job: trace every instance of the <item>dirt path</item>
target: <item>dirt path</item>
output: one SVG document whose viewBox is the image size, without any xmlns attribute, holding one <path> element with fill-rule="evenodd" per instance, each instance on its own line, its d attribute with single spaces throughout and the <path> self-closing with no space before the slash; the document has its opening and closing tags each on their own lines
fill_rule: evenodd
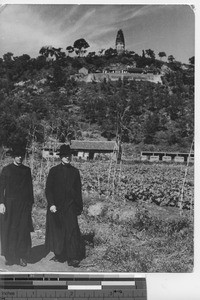
<svg viewBox="0 0 200 300">
<path fill-rule="evenodd" d="M 128 202 L 125 207 L 122 205 L 112 207 L 108 209 L 105 218 L 99 219 L 93 216 L 90 222 L 83 215 L 79 220 L 79 225 L 82 230 L 82 234 L 86 244 L 86 258 L 80 262 L 80 267 L 76 268 L 68 266 L 67 262 L 63 263 L 55 262 L 51 260 L 55 253 L 45 253 L 45 249 L 44 245 L 45 239 L 45 228 L 36 226 L 45 223 L 45 210 L 39 210 L 34 216 L 37 221 L 34 228 L 41 228 L 31 233 L 32 243 L 32 247 L 27 267 L 22 267 L 18 265 L 6 266 L 4 257 L 0 256 L 0 272 L 53 272 L 123 272 L 129 270 L 144 272 L 149 268 L 161 272 L 166 269 L 162 262 L 166 254 L 166 249 L 162 247 L 168 247 L 164 241 L 170 238 L 164 235 L 162 241 L 159 234 L 154 236 L 132 226 L 132 220 L 135 216 L 136 210 L 134 204 Z M 156 222 L 163 226 L 180 224 L 175 222 L 179 219 L 179 209 L 171 207 L 166 208 L 146 203 L 145 207 L 148 212 L 148 217 L 147 221 L 151 220 Z M 178 265 L 180 261 L 178 247 L 185 247 L 183 234 L 184 230 L 182 234 L 180 231 L 181 238 L 176 247 L 173 248 L 176 253 L 178 258 L 174 263 Z M 186 249 L 186 257 L 189 262 L 190 252 L 190 248 Z M 188 241 L 188 235 L 184 235 L 186 243 L 193 243 L 190 239 Z M 152 238 L 161 250 L 155 248 Z M 174 255 L 169 246 L 168 251 L 169 255 Z M 146 216 L 145 210 L 141 216 Z M 152 256 L 152 262 L 149 255 L 149 252 Z M 154 255 L 158 257 L 153 261 Z M 170 270 L 170 262 L 167 270 Z M 91 232 L 96 234 L 91 236 Z M 166 258 L 169 262 L 171 258 Z M 90 214 L 93 210 L 89 209 Z M 184 265 L 185 269 L 189 268 Z"/>
<path fill-rule="evenodd" d="M 50 259 L 55 255 L 51 252 L 49 253 L 45 253 L 44 240 L 44 238 L 39 238 L 38 240 L 37 233 L 35 232 L 33 233 L 32 234 L 32 247 L 30 257 L 28 262 L 27 267 L 22 267 L 18 265 L 9 266 L 5 265 L 5 260 L 3 256 L 0 256 L 0 272 L 83 272 L 87 271 L 87 268 L 80 266 L 79 268 L 75 268 L 70 266 L 68 266 L 67 262 L 63 263 L 55 262 Z M 84 264 L 84 261 L 82 261 L 81 264 Z"/>
</svg>

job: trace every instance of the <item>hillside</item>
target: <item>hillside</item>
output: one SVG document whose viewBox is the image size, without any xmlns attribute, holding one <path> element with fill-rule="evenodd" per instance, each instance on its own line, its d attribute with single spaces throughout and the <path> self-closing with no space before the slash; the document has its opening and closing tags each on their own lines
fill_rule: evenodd
<svg viewBox="0 0 200 300">
<path fill-rule="evenodd" d="M 194 132 L 194 65 L 184 65 L 179 62 L 171 61 L 167 63 L 153 58 L 141 56 L 128 52 L 118 56 L 108 53 L 100 56 L 88 54 L 84 57 L 73 57 L 62 55 L 53 60 L 48 60 L 44 54 L 32 59 L 27 53 L 19 57 L 13 57 L 12 53 L 6 53 L 0 61 L 0 100 L 0 145 L 9 147 L 20 141 L 30 147 L 33 142 L 42 143 L 52 137 L 62 142 L 72 139 L 106 139 L 111 140 L 117 137 L 124 143 L 132 144 L 142 149 L 154 146 L 160 149 L 172 149 L 188 151 L 190 147 Z M 139 80 L 129 80 L 125 77 L 114 81 L 105 79 L 99 82 L 92 81 L 88 83 L 73 79 L 73 75 L 78 73 L 80 68 L 85 67 L 90 73 L 97 74 L 106 68 L 114 65 L 133 70 L 141 70 L 161 75 L 162 83 Z"/>
</svg>

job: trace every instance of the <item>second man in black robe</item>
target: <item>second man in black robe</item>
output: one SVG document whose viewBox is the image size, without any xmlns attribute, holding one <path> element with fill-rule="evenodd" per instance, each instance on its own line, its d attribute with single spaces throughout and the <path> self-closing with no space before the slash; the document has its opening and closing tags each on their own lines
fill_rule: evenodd
<svg viewBox="0 0 200 300">
<path fill-rule="evenodd" d="M 71 151 L 70 146 L 65 144 L 60 147 L 59 153 L 61 160 L 60 164 L 51 168 L 47 178 L 46 187 L 46 196 L 48 204 L 47 210 L 46 231 L 46 238 L 45 242 L 47 251 L 53 251 L 55 255 L 53 259 L 55 261 L 62 262 L 67 261 L 70 266 L 78 267 L 80 262 L 85 256 L 85 247 L 81 235 L 78 223 L 78 219 L 77 216 L 80 215 L 83 209 L 82 193 L 81 188 L 81 182 L 79 170 L 70 164 L 71 158 Z"/>
</svg>

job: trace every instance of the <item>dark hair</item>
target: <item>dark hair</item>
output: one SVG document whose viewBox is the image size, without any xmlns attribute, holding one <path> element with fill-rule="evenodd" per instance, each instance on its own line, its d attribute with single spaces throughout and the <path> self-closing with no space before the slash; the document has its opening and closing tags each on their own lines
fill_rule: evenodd
<svg viewBox="0 0 200 300">
<path fill-rule="evenodd" d="M 17 147 L 13 147 L 12 151 L 11 152 L 12 157 L 15 157 L 20 156 L 24 157 L 26 153 L 26 149 L 22 147 L 18 146 Z"/>
<path fill-rule="evenodd" d="M 60 157 L 67 156 L 71 156 L 71 149 L 69 145 L 64 144 L 60 146 L 60 148 L 57 153 Z"/>
</svg>

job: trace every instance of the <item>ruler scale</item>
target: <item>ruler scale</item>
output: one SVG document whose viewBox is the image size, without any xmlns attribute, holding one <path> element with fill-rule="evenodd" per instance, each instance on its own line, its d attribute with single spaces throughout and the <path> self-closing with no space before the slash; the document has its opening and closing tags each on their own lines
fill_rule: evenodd
<svg viewBox="0 0 200 300">
<path fill-rule="evenodd" d="M 17 299 L 28 300 L 30 299 L 35 300 L 63 299 L 76 300 L 104 300 L 108 299 L 117 300 L 147 300 L 147 294 L 146 277 L 132 277 L 124 274 L 114 275 L 94 275 L 77 274 L 73 275 L 55 274 L 27 274 L 5 275 L 0 275 L 0 300 L 19 300 Z"/>
</svg>

